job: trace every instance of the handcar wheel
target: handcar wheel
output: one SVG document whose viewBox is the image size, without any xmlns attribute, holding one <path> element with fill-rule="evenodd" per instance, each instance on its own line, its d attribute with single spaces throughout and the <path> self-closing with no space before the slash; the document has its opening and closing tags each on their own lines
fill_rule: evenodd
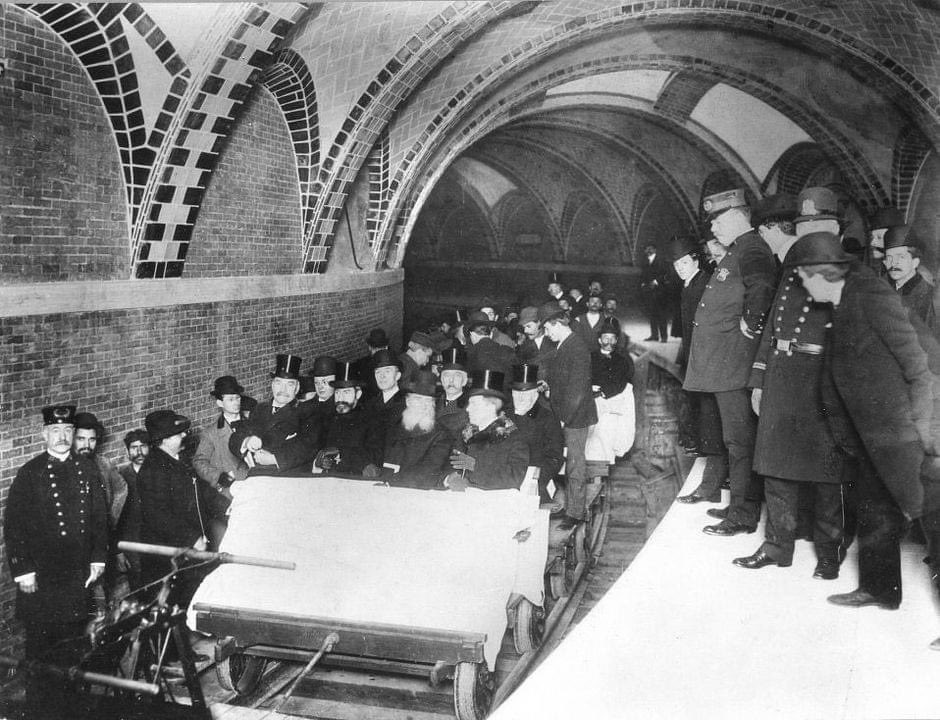
<svg viewBox="0 0 940 720">
<path fill-rule="evenodd" d="M 537 607 L 526 598 L 522 598 L 516 606 L 513 628 L 513 635 L 514 647 L 518 653 L 524 654 L 533 650 L 541 644 L 544 628 L 544 614 L 541 608 Z"/>
<path fill-rule="evenodd" d="M 454 678 L 454 703 L 457 720 L 484 720 L 488 713 L 492 702 L 494 691 L 494 681 L 484 663 L 459 662 L 456 666 Z"/>
<path fill-rule="evenodd" d="M 265 667 L 265 658 L 241 653 L 234 653 L 224 660 L 216 663 L 215 668 L 219 683 L 225 689 L 240 695 L 246 695 L 252 692 L 260 679 Z"/>
</svg>

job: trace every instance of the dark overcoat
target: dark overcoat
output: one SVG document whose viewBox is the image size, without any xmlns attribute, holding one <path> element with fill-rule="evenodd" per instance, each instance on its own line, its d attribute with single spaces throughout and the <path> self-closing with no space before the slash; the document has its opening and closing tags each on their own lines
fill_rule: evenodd
<svg viewBox="0 0 940 720">
<path fill-rule="evenodd" d="M 249 475 L 284 475 L 310 471 L 317 449 L 316 427 L 310 420 L 311 409 L 304 403 L 293 402 L 278 409 L 276 413 L 272 412 L 272 400 L 260 402 L 247 421 L 240 424 L 231 437 L 228 445 L 232 453 L 241 457 L 240 447 L 246 438 L 252 434 L 261 438 L 264 449 L 274 453 L 278 466 L 257 466 L 249 471 Z"/>
<path fill-rule="evenodd" d="M 915 272 L 914 276 L 898 289 L 904 306 L 914 315 L 920 318 L 928 328 L 934 329 L 936 323 L 936 317 L 933 298 L 934 294 L 934 286 L 921 275 Z"/>
<path fill-rule="evenodd" d="M 337 448 L 340 452 L 340 460 L 334 467 L 336 472 L 347 474 L 361 474 L 366 465 L 381 466 L 383 461 L 384 430 L 381 426 L 381 419 L 373 416 L 364 410 L 360 404 L 347 413 L 335 415 L 327 432 L 324 447 Z"/>
<path fill-rule="evenodd" d="M 512 419 L 517 426 L 529 449 L 529 465 L 539 467 L 540 472 L 539 479 L 540 486 L 546 485 L 559 471 L 564 461 L 565 440 L 562 429 L 548 402 L 540 397 L 530 410 L 523 415 L 513 414 Z"/>
<path fill-rule="evenodd" d="M 746 388 L 759 338 L 763 330 L 774 293 L 777 272 L 773 256 L 767 244 L 754 232 L 741 234 L 729 248 L 706 285 L 695 314 L 689 357 L 684 384 L 686 390 L 706 392 L 721 392 Z M 741 318 L 755 337 L 750 339 L 740 331 Z"/>
<path fill-rule="evenodd" d="M 439 427 L 429 432 L 407 431 L 400 424 L 387 435 L 383 462 L 385 466 L 383 477 L 390 485 L 422 489 L 431 489 L 440 487 L 444 477 L 450 470 L 449 457 L 454 443 L 452 437 L 446 429 Z M 398 466 L 397 470 L 390 466 Z"/>
<path fill-rule="evenodd" d="M 592 354 L 592 384 L 600 387 L 600 393 L 602 397 L 609 398 L 619 394 L 624 391 L 626 385 L 632 381 L 635 369 L 632 359 L 628 353 L 622 353 L 615 348 L 611 355 L 606 355 L 599 350 L 595 350 Z"/>
<path fill-rule="evenodd" d="M 484 489 L 518 489 L 523 481 L 529 462 L 529 450 L 525 440 L 513 422 L 505 416 L 501 416 L 486 428 L 475 433 L 466 441 L 466 453 L 475 459 L 475 469 L 467 474 L 470 485 Z"/>
<path fill-rule="evenodd" d="M 682 289 L 680 299 L 680 313 L 681 337 L 680 347 L 677 353 L 676 362 L 684 371 L 687 364 L 693 329 L 693 321 L 699 304 L 710 276 L 706 270 L 700 269 Z"/>
<path fill-rule="evenodd" d="M 786 267 L 772 306 L 770 320 L 765 328 L 753 365 L 748 387 L 763 389 L 754 458 L 754 470 L 762 475 L 796 481 L 839 483 L 842 479 L 843 455 L 838 449 L 823 411 L 820 393 L 820 382 L 823 369 L 823 355 L 777 348 L 776 341 L 787 341 L 824 347 L 827 341 L 827 327 L 831 320 L 831 305 L 812 302 L 800 281 L 795 267 Z"/>
<path fill-rule="evenodd" d="M 436 418 L 438 425 L 446 430 L 454 441 L 459 440 L 461 432 L 470 420 L 466 410 L 468 399 L 467 393 L 464 392 L 454 400 L 448 401 L 444 396 L 437 398 L 437 409 Z"/>
<path fill-rule="evenodd" d="M 5 544 L 12 578 L 36 572 L 37 591 L 28 595 L 17 590 L 16 615 L 26 623 L 44 623 L 57 624 L 83 621 L 88 618 L 90 594 L 85 585 L 92 562 L 106 563 L 108 544 L 108 521 L 104 493 L 95 461 L 71 453 L 63 462 L 44 452 L 21 467 L 10 486 L 4 521 Z"/>
<path fill-rule="evenodd" d="M 585 428 L 597 423 L 597 414 L 591 384 L 591 352 L 582 339 L 577 333 L 572 332 L 559 344 L 549 364 L 547 379 L 550 390 L 550 401 L 553 412 L 560 421 L 571 428 Z"/>
</svg>

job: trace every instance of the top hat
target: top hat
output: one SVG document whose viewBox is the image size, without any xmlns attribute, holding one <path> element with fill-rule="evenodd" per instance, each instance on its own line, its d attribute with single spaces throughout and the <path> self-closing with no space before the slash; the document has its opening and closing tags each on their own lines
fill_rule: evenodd
<svg viewBox="0 0 940 720">
<path fill-rule="evenodd" d="M 687 255 L 696 256 L 700 250 L 700 246 L 693 238 L 685 236 L 676 236 L 669 242 L 669 253 L 673 262 Z"/>
<path fill-rule="evenodd" d="M 737 188 L 707 196 L 703 201 L 703 208 L 709 219 L 713 219 L 725 211 L 733 208 L 746 206 L 745 195 L 743 189 Z"/>
<path fill-rule="evenodd" d="M 550 285 L 552 283 L 561 285 L 562 283 L 561 277 L 558 271 L 552 271 L 550 274 L 549 281 Z"/>
<path fill-rule="evenodd" d="M 596 331 L 598 336 L 606 333 L 613 334 L 619 338 L 620 333 L 620 328 L 618 320 L 613 317 L 604 317 Z"/>
<path fill-rule="evenodd" d="M 282 354 L 276 355 L 276 364 L 275 371 L 271 374 L 271 378 L 279 378 L 299 380 L 300 376 L 300 369 L 302 358 L 296 355 Z"/>
<path fill-rule="evenodd" d="M 757 228 L 768 222 L 783 220 L 791 221 L 798 215 L 797 198 L 790 193 L 780 192 L 763 198 L 755 203 L 751 213 L 751 222 L 753 227 Z"/>
<path fill-rule="evenodd" d="M 214 382 L 214 387 L 209 394 L 217 399 L 221 399 L 225 395 L 235 394 L 240 395 L 244 392 L 244 388 L 239 384 L 234 376 L 227 375 L 216 378 Z"/>
<path fill-rule="evenodd" d="M 401 370 L 401 362 L 395 352 L 387 349 L 382 349 L 373 354 L 372 360 L 373 371 L 383 367 L 395 367 Z M 337 367 L 337 377 L 339 377 L 339 367 Z"/>
<path fill-rule="evenodd" d="M 475 311 L 470 313 L 466 321 L 465 326 L 468 330 L 472 331 L 475 327 L 484 326 L 490 327 L 495 324 L 486 314 L 480 311 Z"/>
<path fill-rule="evenodd" d="M 324 377 L 336 374 L 337 360 L 331 356 L 318 356 L 314 361 L 312 369 L 307 373 L 315 377 Z"/>
<path fill-rule="evenodd" d="M 352 363 L 344 362 L 338 362 L 336 369 L 336 376 L 334 380 L 329 383 L 335 389 L 354 387 L 359 387 L 361 384 L 356 374 L 355 369 Z M 384 351 L 379 351 L 377 355 Z"/>
<path fill-rule="evenodd" d="M 553 300 L 542 304 L 538 309 L 538 320 L 542 323 L 564 316 L 565 312 L 558 301 Z"/>
<path fill-rule="evenodd" d="M 521 309 L 518 320 L 521 327 L 530 322 L 538 322 L 538 308 L 534 306 L 526 306 Z"/>
<path fill-rule="evenodd" d="M 505 377 L 504 373 L 496 370 L 483 369 L 474 371 L 471 375 L 472 388 L 468 393 L 468 397 L 479 395 L 499 398 L 505 401 L 506 397 L 503 391 Z"/>
<path fill-rule="evenodd" d="M 412 379 L 403 389 L 407 393 L 415 394 L 435 398 L 436 390 L 436 378 L 432 372 L 424 370 L 419 370 Z"/>
<path fill-rule="evenodd" d="M 534 389 L 538 387 L 538 377 L 539 365 L 524 363 L 512 366 L 512 372 L 513 376 L 511 386 L 512 390 L 522 391 Z"/>
<path fill-rule="evenodd" d="M 97 431 L 99 435 L 103 432 L 103 427 L 94 414 L 87 412 L 79 412 L 74 415 L 73 424 L 76 429 L 93 429 Z"/>
<path fill-rule="evenodd" d="M 76 406 L 72 405 L 55 405 L 42 408 L 43 425 L 64 424 L 73 425 L 76 412 Z"/>
<path fill-rule="evenodd" d="M 890 228 L 899 225 L 903 225 L 905 221 L 904 213 L 898 209 L 893 207 L 884 207 L 875 211 L 871 218 L 870 225 L 871 230 L 886 228 Z"/>
<path fill-rule="evenodd" d="M 911 246 L 918 247 L 918 243 L 916 238 L 911 231 L 911 225 L 902 224 L 900 225 L 889 227 L 884 236 L 884 250 L 905 246 Z"/>
<path fill-rule="evenodd" d="M 369 332 L 366 341 L 369 346 L 377 348 L 385 347 L 390 343 L 384 329 L 380 328 L 374 328 Z"/>
<path fill-rule="evenodd" d="M 813 232 L 802 237 L 794 243 L 787 255 L 787 266 L 822 264 L 832 263 L 837 264 L 848 263 L 854 258 L 845 252 L 837 235 L 827 232 Z"/>
<path fill-rule="evenodd" d="M 414 331 L 411 336 L 409 342 L 422 346 L 433 351 L 435 348 L 435 344 L 431 337 L 427 333 L 420 331 Z"/>
<path fill-rule="evenodd" d="M 168 437 L 187 431 L 191 425 L 191 421 L 187 417 L 180 415 L 169 409 L 163 409 L 149 413 L 145 418 L 145 427 L 150 437 L 151 443 L 156 443 Z"/>
<path fill-rule="evenodd" d="M 809 187 L 800 192 L 797 198 L 797 210 L 799 215 L 793 220 L 797 223 L 815 220 L 839 220 L 838 198 L 835 192 L 825 187 Z"/>
<path fill-rule="evenodd" d="M 456 345 L 444 351 L 442 355 L 443 363 L 440 371 L 453 370 L 467 371 L 467 359 L 465 350 L 461 347 Z"/>
</svg>

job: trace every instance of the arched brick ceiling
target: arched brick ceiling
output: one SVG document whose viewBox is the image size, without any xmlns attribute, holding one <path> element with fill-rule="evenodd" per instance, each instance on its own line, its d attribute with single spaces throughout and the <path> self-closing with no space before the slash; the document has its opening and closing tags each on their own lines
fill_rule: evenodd
<svg viewBox="0 0 940 720">
<path fill-rule="evenodd" d="M 687 119 L 702 98 L 717 82 L 714 78 L 703 76 L 690 70 L 682 70 L 672 74 L 660 93 L 653 108 L 661 114 L 672 116 L 680 120 Z"/>
</svg>

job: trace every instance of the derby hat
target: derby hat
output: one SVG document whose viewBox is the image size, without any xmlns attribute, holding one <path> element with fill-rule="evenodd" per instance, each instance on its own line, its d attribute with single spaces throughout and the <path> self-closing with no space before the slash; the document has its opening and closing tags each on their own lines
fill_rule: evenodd
<svg viewBox="0 0 940 720">
<path fill-rule="evenodd" d="M 538 377 L 539 365 L 524 363 L 512 366 L 512 378 L 511 389 L 521 391 L 534 389 L 538 387 Z"/>
<path fill-rule="evenodd" d="M 230 395 L 235 394 L 240 395 L 244 392 L 245 388 L 240 385 L 235 377 L 230 375 L 222 376 L 215 379 L 213 388 L 209 394 L 217 399 L 221 399 L 225 395 Z"/>
<path fill-rule="evenodd" d="M 94 429 L 100 436 L 103 432 L 103 427 L 95 415 L 89 412 L 79 412 L 74 415 L 73 424 L 76 429 Z"/>
<path fill-rule="evenodd" d="M 917 239 L 911 231 L 911 226 L 906 224 L 889 227 L 884 236 L 884 250 L 905 246 L 920 247 Z"/>
<path fill-rule="evenodd" d="M 848 263 L 853 259 L 851 255 L 845 252 L 838 236 L 832 233 L 824 232 L 813 232 L 802 237 L 794 243 L 787 255 L 787 266 L 823 264 L 837 264 Z"/>
<path fill-rule="evenodd" d="M 797 198 L 792 194 L 783 192 L 770 195 L 756 202 L 752 209 L 751 218 L 752 225 L 755 229 L 766 223 L 776 221 L 793 221 L 798 214 Z"/>
<path fill-rule="evenodd" d="M 884 207 L 876 210 L 872 216 L 870 222 L 870 229 L 874 230 L 902 225 L 905 223 L 905 217 L 903 212 L 896 208 L 892 207 Z"/>
<path fill-rule="evenodd" d="M 400 360 L 395 352 L 387 349 L 382 349 L 372 355 L 372 366 L 374 370 L 384 367 L 396 367 L 400 370 L 402 365 Z M 337 367 L 337 377 L 339 377 L 339 364 Z"/>
<path fill-rule="evenodd" d="M 429 371 L 419 370 L 412 380 L 403 388 L 406 393 L 420 395 L 433 398 L 436 394 L 436 379 L 433 373 Z"/>
<path fill-rule="evenodd" d="M 538 320 L 542 323 L 559 318 L 567 314 L 558 301 L 553 300 L 542 304 L 538 309 Z"/>
<path fill-rule="evenodd" d="M 519 314 L 519 318 L 518 318 L 520 326 L 524 326 L 528 322 L 539 322 L 538 312 L 538 308 L 534 306 L 527 306 L 522 308 Z"/>
<path fill-rule="evenodd" d="M 703 209 L 707 216 L 711 220 L 726 211 L 733 208 L 746 206 L 745 194 L 743 189 L 737 188 L 706 196 L 703 201 Z"/>
<path fill-rule="evenodd" d="M 818 220 L 840 220 L 838 197 L 834 191 L 824 187 L 809 187 L 800 192 L 797 198 L 797 206 L 798 216 L 793 219 L 797 223 Z"/>
<path fill-rule="evenodd" d="M 169 409 L 162 409 L 149 413 L 145 418 L 145 427 L 150 437 L 151 443 L 156 443 L 164 439 L 189 430 L 191 423 L 190 419 Z"/>
<path fill-rule="evenodd" d="M 270 374 L 271 378 L 280 378 L 298 380 L 300 379 L 300 367 L 302 362 L 302 358 L 296 355 L 282 354 L 276 355 L 276 366 L 274 372 Z"/>
<path fill-rule="evenodd" d="M 385 331 L 381 328 L 374 328 L 369 333 L 366 339 L 367 344 L 371 347 L 380 348 L 388 346 L 389 341 Z"/>
<path fill-rule="evenodd" d="M 76 413 L 76 405 L 54 405 L 42 408 L 43 425 L 64 424 L 74 425 L 74 420 Z"/>
<path fill-rule="evenodd" d="M 474 311 L 469 314 L 465 324 L 466 328 L 471 331 L 477 327 L 483 326 L 492 327 L 495 323 L 484 313 L 480 311 Z"/>
<path fill-rule="evenodd" d="M 695 256 L 700 253 L 700 247 L 697 241 L 690 237 L 684 236 L 676 236 L 669 242 L 669 253 L 673 262 L 687 255 Z"/>
<path fill-rule="evenodd" d="M 356 374 L 355 369 L 352 363 L 344 362 L 338 362 L 336 369 L 336 376 L 334 380 L 329 383 L 335 389 L 354 387 L 359 387 L 361 384 Z"/>
<path fill-rule="evenodd" d="M 318 356 L 314 361 L 312 369 L 307 373 L 314 377 L 324 377 L 336 374 L 337 363 L 336 359 L 331 356 Z"/>
<path fill-rule="evenodd" d="M 443 351 L 442 358 L 443 363 L 440 371 L 452 370 L 467 371 L 467 359 L 465 350 L 461 347 L 456 345 Z"/>
<path fill-rule="evenodd" d="M 471 374 L 471 381 L 472 387 L 468 393 L 468 397 L 479 395 L 498 398 L 505 401 L 506 397 L 503 391 L 505 377 L 504 373 L 496 370 L 483 369 L 475 371 Z"/>
</svg>

